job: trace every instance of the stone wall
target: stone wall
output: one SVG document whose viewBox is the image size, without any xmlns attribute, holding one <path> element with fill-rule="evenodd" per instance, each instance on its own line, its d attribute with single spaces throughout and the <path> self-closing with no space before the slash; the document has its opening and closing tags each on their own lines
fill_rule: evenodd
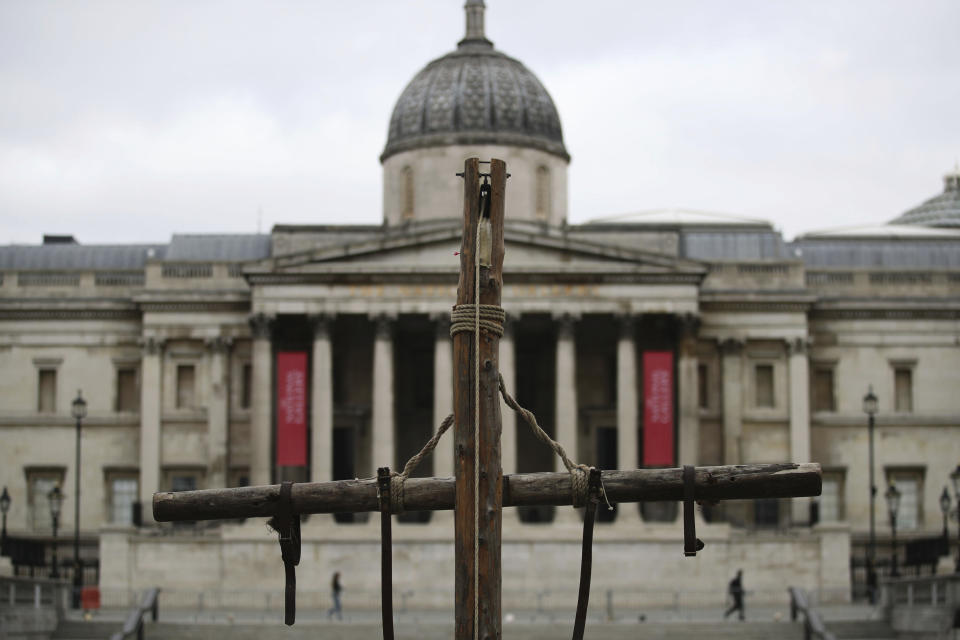
<svg viewBox="0 0 960 640">
<path fill-rule="evenodd" d="M 748 603 L 769 604 L 788 603 L 787 585 L 795 585 L 814 593 L 820 602 L 846 602 L 850 600 L 849 531 L 844 525 L 781 533 L 744 533 L 723 525 L 698 524 L 698 533 L 707 546 L 696 558 L 684 558 L 682 525 L 674 524 L 626 526 L 597 524 L 594 546 L 592 591 L 599 604 L 609 590 L 616 610 L 668 606 L 724 606 L 727 583 L 739 568 L 743 570 Z M 201 597 L 206 608 L 230 608 L 282 603 L 283 571 L 276 535 L 269 532 L 261 520 L 249 520 L 241 525 L 227 525 L 200 535 L 146 536 L 129 529 L 103 529 L 101 537 L 101 587 L 105 606 L 127 604 L 131 591 L 156 586 L 163 588 L 169 606 L 196 608 Z M 579 577 L 581 528 L 575 524 L 524 528 L 508 521 L 503 527 L 503 612 L 543 609 L 574 611 Z M 328 607 L 329 582 L 333 571 L 340 571 L 345 588 L 344 605 L 348 610 L 379 608 L 379 518 L 373 517 L 368 524 L 333 527 L 329 516 L 313 516 L 303 526 L 302 558 L 297 573 L 300 608 Z M 452 609 L 454 552 L 448 521 L 427 525 L 395 525 L 393 561 L 395 600 L 405 599 L 407 608 Z"/>
</svg>

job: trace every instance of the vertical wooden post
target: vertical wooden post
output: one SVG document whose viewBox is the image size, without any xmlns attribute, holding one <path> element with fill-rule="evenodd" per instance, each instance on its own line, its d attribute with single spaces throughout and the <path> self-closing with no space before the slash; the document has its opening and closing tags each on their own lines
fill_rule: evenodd
<svg viewBox="0 0 960 640">
<path fill-rule="evenodd" d="M 454 402 L 456 499 L 455 504 L 455 640 L 499 640 L 501 636 L 501 549 L 502 474 L 500 444 L 501 420 L 498 390 L 499 360 L 499 337 L 483 330 L 480 337 L 479 364 L 479 425 L 475 425 L 475 386 L 474 334 L 470 332 L 457 333 L 453 339 L 455 378 Z M 490 166 L 491 200 L 490 212 L 491 250 L 489 266 L 480 266 L 479 304 L 500 306 L 504 250 L 503 227 L 506 166 L 504 161 L 493 159 Z M 465 161 L 464 174 L 464 225 L 457 304 L 474 304 L 476 241 L 480 211 L 480 164 L 476 157 Z M 474 464 L 479 468 L 479 507 L 477 532 L 475 528 Z M 479 460 L 474 457 L 474 428 L 479 429 Z M 475 599 L 475 574 L 478 583 L 479 597 Z M 475 543 L 478 547 L 477 563 L 474 556 Z"/>
</svg>

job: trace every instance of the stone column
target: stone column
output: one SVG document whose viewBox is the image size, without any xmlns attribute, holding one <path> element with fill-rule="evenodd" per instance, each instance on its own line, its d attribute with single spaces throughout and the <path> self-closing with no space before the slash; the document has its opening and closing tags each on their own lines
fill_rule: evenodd
<svg viewBox="0 0 960 640">
<path fill-rule="evenodd" d="M 252 485 L 266 485 L 272 482 L 271 464 L 273 425 L 273 381 L 272 330 L 274 318 L 263 314 L 258 314 L 250 318 L 249 322 L 253 339 L 252 350 L 252 371 L 250 443 L 250 481 Z"/>
<path fill-rule="evenodd" d="M 699 424 L 697 338 L 700 319 L 690 313 L 679 318 L 679 336 L 677 369 L 678 385 L 679 441 L 678 461 L 682 465 L 697 465 L 699 452 Z"/>
<path fill-rule="evenodd" d="M 635 339 L 635 318 L 630 315 L 620 317 L 620 330 L 617 348 L 616 402 L 617 406 L 617 469 L 635 469 L 639 467 L 638 452 L 638 410 L 639 412 L 636 348 Z M 616 522 L 636 523 L 640 521 L 639 505 L 625 503 L 618 506 Z"/>
<path fill-rule="evenodd" d="M 222 488 L 227 486 L 228 458 L 229 400 L 229 353 L 232 339 L 218 336 L 207 341 L 210 381 L 209 394 L 207 408 L 208 428 L 207 436 L 208 456 L 207 488 Z"/>
<path fill-rule="evenodd" d="M 391 470 L 396 470 L 394 439 L 394 396 L 393 373 L 393 319 L 384 315 L 375 318 L 376 327 L 373 354 L 373 377 L 372 420 L 373 439 L 372 448 L 372 467 L 390 466 Z"/>
<path fill-rule="evenodd" d="M 434 381 L 433 428 L 437 429 L 445 418 L 453 412 L 453 368 L 452 341 L 450 335 L 450 318 L 448 312 L 432 316 L 435 326 Z M 453 477 L 455 473 L 454 468 L 453 426 L 451 426 L 438 444 L 432 455 L 434 459 L 433 475 L 437 477 Z M 453 511 L 435 511 L 431 517 L 433 525 L 442 522 L 453 526 Z"/>
<path fill-rule="evenodd" d="M 720 347 L 722 356 L 721 364 L 723 415 L 723 430 L 724 464 L 741 464 L 742 406 L 743 399 L 742 386 L 742 355 L 743 341 L 735 339 L 726 339 L 721 342 Z"/>
<path fill-rule="evenodd" d="M 448 314 L 442 314 L 433 318 L 435 323 L 434 385 L 433 422 L 435 430 L 447 416 L 453 413 L 453 375 L 452 342 L 450 336 L 450 319 Z M 439 477 L 454 477 L 453 438 L 453 427 L 451 427 L 438 444 L 434 454 L 434 476 Z"/>
<path fill-rule="evenodd" d="M 331 343 L 332 319 L 324 314 L 310 317 L 314 330 L 314 337 L 312 345 L 311 382 L 311 469 L 310 478 L 312 482 L 323 482 L 332 480 L 333 407 L 332 370 L 332 347 Z"/>
<path fill-rule="evenodd" d="M 143 522 L 152 523 L 152 495 L 160 490 L 161 438 L 162 361 L 163 351 L 163 340 L 155 337 L 146 337 L 142 343 L 143 350 L 141 366 L 140 443 L 139 468 L 140 466 L 139 497 Z"/>
<path fill-rule="evenodd" d="M 574 325 L 575 320 L 571 315 L 565 314 L 558 318 L 555 370 L 556 374 L 555 391 L 555 439 L 562 445 L 573 462 L 578 462 L 577 440 L 578 408 L 577 404 L 575 336 Z M 575 523 L 580 521 L 575 511 L 569 507 L 557 507 L 555 522 Z M 566 469 L 560 459 L 555 458 L 555 469 L 566 473 Z"/>
<path fill-rule="evenodd" d="M 809 395 L 809 372 L 807 352 L 807 342 L 803 337 L 788 342 L 789 358 L 789 377 L 790 391 L 789 396 L 790 418 L 790 462 L 809 462 L 811 454 Z M 810 498 L 796 498 L 791 500 L 792 524 L 797 525 L 809 525 L 809 512 Z"/>
<path fill-rule="evenodd" d="M 518 467 L 517 437 L 518 415 L 511 409 L 501 402 L 501 467 L 504 475 L 517 473 Z M 504 334 L 500 341 L 499 364 L 499 369 L 507 390 L 512 396 L 516 395 L 515 327 L 516 323 L 516 316 L 507 318 L 504 324 Z M 504 523 L 519 523 L 518 510 L 514 508 L 507 508 L 502 511 L 502 519 Z M 525 424 L 519 424 L 520 428 L 530 428 Z"/>
</svg>

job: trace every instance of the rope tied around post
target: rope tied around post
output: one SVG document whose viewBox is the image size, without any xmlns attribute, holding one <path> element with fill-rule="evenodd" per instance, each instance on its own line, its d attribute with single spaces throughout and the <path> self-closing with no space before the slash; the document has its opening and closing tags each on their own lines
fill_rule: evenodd
<svg viewBox="0 0 960 640">
<path fill-rule="evenodd" d="M 404 484 L 406 480 L 417 467 L 421 461 L 435 449 L 440 439 L 454 422 L 454 414 L 449 414 L 441 423 L 437 431 L 423 447 L 420 451 L 408 460 L 401 473 L 392 472 L 390 476 L 389 499 L 391 513 L 397 514 L 405 512 L 404 501 Z"/>
<path fill-rule="evenodd" d="M 496 305 L 485 305 L 461 304 L 454 306 L 451 315 L 450 336 L 465 332 L 474 332 L 477 325 L 477 313 L 479 309 L 479 327 L 501 337 L 505 334 L 503 326 L 506 316 L 504 309 Z"/>
<path fill-rule="evenodd" d="M 551 448 L 561 460 L 571 476 L 572 503 L 574 507 L 582 507 L 586 505 L 588 496 L 590 467 L 587 465 L 575 463 L 570 459 L 562 445 L 553 439 L 540 427 L 534 414 L 518 404 L 516 400 L 508 393 L 502 375 L 499 375 L 499 387 L 502 397 L 508 406 L 523 417 L 525 421 L 539 440 Z M 606 497 L 606 493 L 601 484 L 601 489 L 600 493 L 607 504 L 609 511 L 613 509 Z"/>
</svg>

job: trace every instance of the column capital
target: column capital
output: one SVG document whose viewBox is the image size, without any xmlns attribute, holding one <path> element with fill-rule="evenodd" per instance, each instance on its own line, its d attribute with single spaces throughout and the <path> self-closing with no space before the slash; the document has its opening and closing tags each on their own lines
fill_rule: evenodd
<svg viewBox="0 0 960 640">
<path fill-rule="evenodd" d="M 796 338 L 792 338 L 785 340 L 789 355 L 806 355 L 811 345 L 811 341 L 805 337 L 800 337 Z"/>
<path fill-rule="evenodd" d="M 275 317 L 262 313 L 251 315 L 248 321 L 253 339 L 262 339 L 267 340 L 271 339 L 273 327 L 275 323 Z"/>
<path fill-rule="evenodd" d="M 740 338 L 727 337 L 729 338 L 723 338 L 719 340 L 719 346 L 720 350 L 723 355 L 738 355 L 742 350 L 745 345 L 745 341 Z"/>
<path fill-rule="evenodd" d="M 445 337 L 449 337 L 450 326 L 451 322 L 449 313 L 443 312 L 434 312 L 429 314 L 429 320 L 433 323 L 437 339 L 442 339 Z"/>
<path fill-rule="evenodd" d="M 233 338 L 228 336 L 214 336 L 207 338 L 204 342 L 206 347 L 210 352 L 217 353 L 228 353 L 233 343 Z"/>
<path fill-rule="evenodd" d="M 554 321 L 557 323 L 558 331 L 558 338 L 573 338 L 575 324 L 578 319 L 576 315 L 569 313 L 558 313 L 553 316 Z"/>
<path fill-rule="evenodd" d="M 321 313 L 321 314 L 308 315 L 308 320 L 312 327 L 314 332 L 314 339 L 320 339 L 329 338 L 331 333 L 332 325 L 334 318 L 334 314 Z"/>
<path fill-rule="evenodd" d="M 165 345 L 166 339 L 158 336 L 144 336 L 138 341 L 144 355 L 159 355 L 163 350 Z"/>
<path fill-rule="evenodd" d="M 695 339 L 698 333 L 701 323 L 701 318 L 695 314 L 689 313 L 676 316 L 677 325 L 681 339 Z"/>
<path fill-rule="evenodd" d="M 375 325 L 375 337 L 378 339 L 391 339 L 393 332 L 393 325 L 396 320 L 396 315 L 382 314 L 373 315 L 371 318 Z"/>
</svg>

